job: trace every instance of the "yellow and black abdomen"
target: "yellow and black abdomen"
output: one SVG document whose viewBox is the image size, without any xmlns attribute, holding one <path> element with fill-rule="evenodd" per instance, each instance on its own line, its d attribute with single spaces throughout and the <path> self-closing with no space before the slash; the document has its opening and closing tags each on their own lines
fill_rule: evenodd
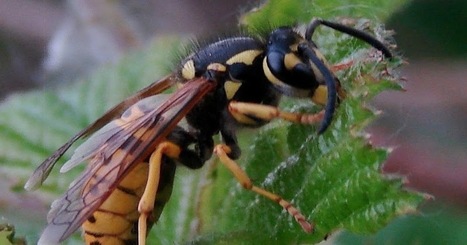
<svg viewBox="0 0 467 245">
<path fill-rule="evenodd" d="M 138 205 L 147 183 L 149 166 L 147 162 L 142 162 L 137 165 L 119 184 L 109 197 L 103 203 L 82 225 L 85 242 L 90 245 L 138 244 L 138 217 L 139 219 Z M 174 176 L 176 167 L 175 163 L 166 158 L 162 161 L 161 172 L 161 177 L 155 201 L 154 210 L 151 217 L 148 220 L 148 230 L 158 220 L 165 205 L 169 199 L 172 191 Z"/>
</svg>

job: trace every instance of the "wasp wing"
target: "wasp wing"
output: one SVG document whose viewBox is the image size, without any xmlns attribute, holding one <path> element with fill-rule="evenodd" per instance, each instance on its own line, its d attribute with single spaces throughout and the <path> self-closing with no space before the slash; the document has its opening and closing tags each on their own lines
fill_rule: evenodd
<svg viewBox="0 0 467 245">
<path fill-rule="evenodd" d="M 60 157 L 80 138 L 88 136 L 114 119 L 119 117 L 123 111 L 124 111 L 132 105 L 143 98 L 158 94 L 166 90 L 175 84 L 176 80 L 175 75 L 169 75 L 162 79 L 153 83 L 120 103 L 109 110 L 101 117 L 79 132 L 68 141 L 43 162 L 37 168 L 26 183 L 24 187 L 27 190 L 32 190 L 36 189 L 45 181 L 53 167 Z"/>
<path fill-rule="evenodd" d="M 92 135 L 82 144 L 77 148 L 70 159 L 61 167 L 60 172 L 65 173 L 80 163 L 89 160 L 96 155 L 98 151 L 105 147 L 105 152 L 114 152 L 122 146 L 120 145 L 133 135 L 129 134 L 125 134 L 125 132 L 130 132 L 136 130 L 134 126 L 145 127 L 139 122 L 142 120 L 146 120 L 143 117 L 151 112 L 151 110 L 160 106 L 170 98 L 171 94 L 158 94 L 160 95 L 155 95 L 142 99 L 133 105 L 121 115 L 121 118 L 112 121 L 97 131 Z M 111 145 L 105 143 L 111 140 L 112 141 Z"/>
<path fill-rule="evenodd" d="M 130 106 L 128 115 L 112 121 L 117 127 L 110 126 L 108 133 L 102 131 L 100 136 L 95 136 L 100 142 L 96 144 L 90 143 L 79 151 L 77 157 L 70 163 L 70 167 L 74 166 L 78 160 L 90 159 L 88 167 L 71 185 L 68 191 L 59 199 L 54 202 L 48 216 L 49 223 L 42 235 L 39 244 L 52 244 L 61 242 L 69 236 L 99 207 L 118 185 L 119 181 L 138 163 L 148 157 L 173 129 L 186 114 L 209 92 L 215 88 L 215 83 L 204 78 L 198 78 L 188 82 L 181 88 L 169 96 L 168 100 L 158 106 L 147 111 L 142 110 L 136 106 Z"/>
</svg>

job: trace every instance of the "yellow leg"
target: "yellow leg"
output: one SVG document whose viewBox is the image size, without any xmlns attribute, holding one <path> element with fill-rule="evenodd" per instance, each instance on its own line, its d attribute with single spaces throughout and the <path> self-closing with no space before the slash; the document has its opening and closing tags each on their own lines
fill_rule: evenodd
<svg viewBox="0 0 467 245">
<path fill-rule="evenodd" d="M 250 190 L 273 201 L 277 203 L 285 209 L 289 214 L 293 216 L 300 225 L 305 232 L 309 233 L 313 232 L 314 227 L 305 218 L 293 205 L 279 196 L 266 190 L 256 186 L 252 184 L 251 180 L 246 173 L 242 170 L 238 164 L 226 155 L 230 152 L 230 148 L 226 145 L 220 144 L 215 147 L 214 152 L 219 158 L 224 165 L 229 169 L 238 181 L 245 189 Z"/>
<path fill-rule="evenodd" d="M 138 245 L 146 245 L 147 227 L 147 219 L 151 214 L 153 210 L 161 173 L 162 156 L 165 155 L 171 158 L 178 158 L 181 150 L 180 147 L 170 142 L 161 142 L 156 149 L 152 154 L 149 161 L 149 167 L 148 180 L 143 194 L 139 203 L 138 209 L 140 216 L 138 222 Z"/>
<path fill-rule="evenodd" d="M 298 113 L 286 112 L 280 110 L 276 107 L 272 106 L 250 103 L 238 102 L 232 101 L 229 105 L 229 111 L 233 114 L 242 114 L 262 119 L 263 120 L 269 121 L 276 118 L 280 118 L 292 122 L 304 124 L 312 124 L 320 122 L 323 118 L 324 114 L 324 111 L 314 114 L 302 114 Z"/>
</svg>

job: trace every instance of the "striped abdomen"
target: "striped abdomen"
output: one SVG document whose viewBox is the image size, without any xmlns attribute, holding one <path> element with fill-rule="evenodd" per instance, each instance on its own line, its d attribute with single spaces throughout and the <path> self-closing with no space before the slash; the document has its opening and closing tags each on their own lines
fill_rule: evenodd
<svg viewBox="0 0 467 245">
<path fill-rule="evenodd" d="M 138 244 L 138 217 L 139 219 L 138 205 L 146 185 L 149 167 L 148 163 L 144 162 L 139 164 L 120 182 L 118 186 L 106 200 L 82 225 L 85 242 L 90 245 L 123 244 Z M 176 167 L 175 163 L 165 158 L 162 164 L 161 173 L 161 177 L 157 193 L 153 214 L 148 220 L 148 230 L 158 220 L 164 206 L 170 197 L 172 190 L 174 176 Z"/>
</svg>

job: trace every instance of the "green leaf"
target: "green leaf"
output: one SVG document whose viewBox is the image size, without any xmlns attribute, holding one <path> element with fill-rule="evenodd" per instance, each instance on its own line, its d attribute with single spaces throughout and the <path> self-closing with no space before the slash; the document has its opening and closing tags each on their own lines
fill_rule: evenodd
<svg viewBox="0 0 467 245">
<path fill-rule="evenodd" d="M 388 154 L 387 149 L 376 149 L 367 143 L 363 129 L 375 118 L 375 114 L 365 106 L 373 96 L 385 89 L 394 88 L 395 82 L 387 80 L 373 80 L 368 77 L 358 78 L 359 71 L 365 70 L 364 66 L 369 65 L 361 63 L 345 73 L 346 81 L 357 81 L 347 90 L 351 95 L 341 104 L 330 129 L 320 136 L 316 136 L 316 128 L 302 125 L 279 123 L 265 127 L 255 138 L 242 165 L 255 182 L 266 189 L 270 190 L 295 204 L 309 220 L 316 223 L 316 232 L 311 235 L 304 233 L 288 214 L 273 202 L 244 191 L 241 187 L 234 183 L 227 189 L 219 183 L 228 180 L 218 178 L 213 181 L 212 188 L 224 190 L 224 195 L 215 196 L 220 200 L 206 198 L 200 203 L 211 206 L 204 209 L 218 209 L 220 213 L 216 218 L 204 221 L 209 224 L 208 232 L 214 226 L 216 234 L 220 228 L 227 235 L 198 238 L 204 242 L 208 241 L 215 244 L 229 241 L 234 234 L 242 234 L 242 238 L 254 244 L 259 244 L 271 241 L 279 244 L 301 242 L 307 243 L 320 241 L 327 235 L 341 228 L 360 234 L 372 234 L 385 226 L 394 218 L 402 214 L 415 212 L 417 205 L 423 200 L 423 196 L 403 190 L 400 179 L 389 179 L 381 174 L 381 166 Z M 378 77 L 384 66 L 371 72 Z"/>
<path fill-rule="evenodd" d="M 293 25 L 297 23 L 307 23 L 313 18 L 333 19 L 341 17 L 364 18 L 376 19 L 380 21 L 386 20 L 393 12 L 401 7 L 409 1 L 405 0 L 396 0 L 392 1 L 384 0 L 371 0 L 367 1 L 361 0 L 332 1 L 328 0 L 271 0 L 266 2 L 249 12 L 243 15 L 240 20 L 241 24 L 245 26 L 248 31 L 255 32 L 259 31 L 262 32 L 269 29 L 280 26 Z"/>
<path fill-rule="evenodd" d="M 0 224 L 0 244 L 5 245 L 25 245 L 26 243 L 24 239 L 22 238 L 15 238 L 15 227 L 8 224 Z"/>
<path fill-rule="evenodd" d="M 461 207 L 455 207 L 440 203 L 438 203 L 434 206 L 430 205 L 424 207 L 422 211 L 423 215 L 404 216 L 396 219 L 384 229 L 371 236 L 365 236 L 353 233 L 345 232 L 336 239 L 334 244 L 384 244 L 388 243 L 395 244 L 422 244 L 427 245 L 450 244 L 467 244 L 467 235 L 465 231 L 467 228 L 467 220 L 465 214 Z"/>
<path fill-rule="evenodd" d="M 296 223 L 277 204 L 242 189 L 224 167 L 214 159 L 197 171 L 180 168 L 177 173 L 172 197 L 149 237 L 150 244 L 169 244 L 189 241 L 200 244 L 245 243 L 254 244 L 271 241 L 279 243 L 301 243 L 320 242 L 327 233 L 343 228 L 356 233 L 367 234 L 372 233 L 384 226 L 396 216 L 414 211 L 423 196 L 402 190 L 400 179 L 388 179 L 379 172 L 388 153 L 387 149 L 374 149 L 366 141 L 364 129 L 376 116 L 367 106 L 372 97 L 387 89 L 398 89 L 396 76 L 382 74 L 387 71 L 392 74 L 400 62 L 377 61 L 371 57 L 371 52 L 367 45 L 328 29 L 318 31 L 315 41 L 332 64 L 353 61 L 352 67 L 337 73 L 349 96 L 339 106 L 331 127 L 323 135 L 317 136 L 315 127 L 275 122 L 254 133 L 250 129 L 240 133 L 243 155 L 239 162 L 255 183 L 291 201 L 308 219 L 316 224 L 316 232 L 311 235 L 304 233 Z M 35 167 L 69 138 L 112 106 L 139 89 L 164 75 L 172 53 L 181 43 L 172 39 L 162 39 L 145 49 L 133 53 L 114 66 L 105 68 L 85 80 L 55 90 L 39 91 L 12 96 L 0 105 L 0 176 L 11 180 L 11 185 L 21 186 Z M 343 4 L 332 1 L 293 1 L 278 0 L 270 1 L 255 13 L 243 18 L 244 23 L 257 30 L 298 22 L 306 23 L 313 17 L 331 18 L 345 16 L 384 19 L 404 1 L 347 1 Z M 75 170 L 66 174 L 59 174 L 55 169 L 41 189 L 31 194 L 46 205 L 66 190 L 80 170 Z M 283 108 L 287 110 L 314 112 L 318 109 L 305 101 L 284 101 Z M 354 25 L 358 28 L 366 28 L 383 38 L 388 34 L 378 26 L 377 21 L 357 20 Z M 41 220 L 32 234 L 39 234 L 45 221 Z M 37 240 L 37 235 L 33 236 L 29 240 Z M 263 19 L 256 23 L 254 18 Z"/>
</svg>

